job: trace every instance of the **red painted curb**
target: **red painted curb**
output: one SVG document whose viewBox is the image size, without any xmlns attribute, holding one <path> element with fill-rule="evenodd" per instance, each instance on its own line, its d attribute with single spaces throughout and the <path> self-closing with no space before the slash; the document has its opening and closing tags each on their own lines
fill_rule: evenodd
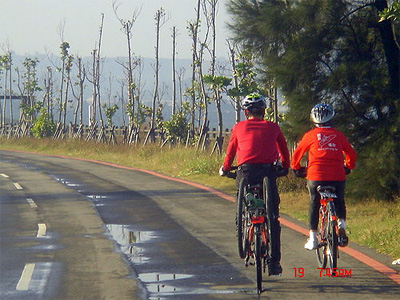
<svg viewBox="0 0 400 300">
<path fill-rule="evenodd" d="M 182 179 L 176 178 L 158 173 L 153 171 L 124 166 L 112 163 L 95 160 L 71 157 L 60 155 L 42 154 L 16 150 L 5 150 L 16 152 L 27 153 L 45 156 L 56 157 L 91 162 L 118 168 L 122 169 L 138 171 L 152 175 L 169 180 L 186 184 L 212 193 L 219 197 L 234 203 L 236 201 L 234 197 L 227 195 L 216 189 Z M 400 285 L 400 274 L 397 274 L 395 270 L 350 247 L 341 248 L 341 251 L 349 255 L 388 277 L 396 283 Z M 308 234 L 308 230 L 281 217 L 280 220 L 281 224 L 291 229 L 307 236 Z"/>
</svg>

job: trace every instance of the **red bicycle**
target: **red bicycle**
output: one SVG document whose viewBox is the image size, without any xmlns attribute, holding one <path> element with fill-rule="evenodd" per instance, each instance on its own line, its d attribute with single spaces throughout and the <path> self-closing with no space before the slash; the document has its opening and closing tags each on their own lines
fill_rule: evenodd
<svg viewBox="0 0 400 300">
<path fill-rule="evenodd" d="M 248 184 L 243 178 L 240 182 L 237 197 L 237 210 L 236 221 L 238 244 L 239 256 L 245 260 L 245 266 L 254 265 L 256 266 L 257 294 L 261 294 L 262 290 L 262 278 L 270 259 L 271 248 L 270 241 L 270 229 L 268 215 L 267 199 L 271 191 L 269 184 L 268 178 L 264 176 L 262 184 Z M 231 171 L 227 176 L 231 178 L 236 178 L 236 173 Z"/>
</svg>

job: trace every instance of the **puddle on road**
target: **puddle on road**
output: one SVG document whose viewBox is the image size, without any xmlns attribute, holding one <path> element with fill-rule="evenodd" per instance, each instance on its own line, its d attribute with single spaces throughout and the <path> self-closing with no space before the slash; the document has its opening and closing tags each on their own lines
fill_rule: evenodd
<svg viewBox="0 0 400 300">
<path fill-rule="evenodd" d="M 143 274 L 139 274 L 139 279 L 144 282 L 154 282 L 165 281 L 183 279 L 192 278 L 193 276 L 194 275 L 182 274 L 170 274 L 150 273 L 141 273 Z"/>
<path fill-rule="evenodd" d="M 69 187 L 74 188 L 82 186 L 82 184 L 72 182 L 65 178 L 59 177 L 55 175 L 51 175 L 50 177 L 51 177 L 55 180 L 59 182 L 68 186 Z"/>
<path fill-rule="evenodd" d="M 181 293 L 185 290 L 176 286 L 168 285 L 169 281 L 173 281 L 181 279 L 185 279 L 194 277 L 193 275 L 183 274 L 173 274 L 151 273 L 143 273 L 138 276 L 141 281 L 146 284 L 146 287 L 149 293 L 154 294 L 172 294 Z"/>
<path fill-rule="evenodd" d="M 119 245 L 121 250 L 133 264 L 141 264 L 146 263 L 150 259 L 144 255 L 144 248 L 140 247 L 140 243 L 148 242 L 152 239 L 156 238 L 155 232 L 149 231 L 134 231 L 131 226 L 126 225 L 112 224 L 105 225 L 106 226 L 112 237 Z"/>
<path fill-rule="evenodd" d="M 107 196 L 99 195 L 87 195 L 86 197 L 91 199 L 95 201 L 98 201 L 102 199 L 106 199 L 108 198 Z"/>
<path fill-rule="evenodd" d="M 167 299 L 170 297 L 178 296 L 224 294 L 231 294 L 243 292 L 243 288 L 239 290 L 234 288 L 220 289 L 212 289 L 212 283 L 210 288 L 204 287 L 193 287 L 193 282 L 189 283 L 185 280 L 190 279 L 195 277 L 195 275 L 189 274 L 179 274 L 156 272 L 150 273 L 139 273 L 138 278 L 145 286 L 149 294 L 149 299 Z M 111 236 L 118 244 L 121 250 L 127 257 L 130 262 L 137 265 L 142 265 L 150 262 L 151 258 L 146 256 L 146 243 L 150 242 L 159 237 L 154 231 L 138 231 L 133 228 L 135 226 L 114 224 L 108 224 L 106 226 Z"/>
<path fill-rule="evenodd" d="M 90 200 L 94 202 L 93 203 L 96 207 L 105 206 L 107 205 L 104 203 L 100 203 L 100 201 L 111 197 L 99 195 L 86 195 L 87 198 L 92 199 Z"/>
</svg>

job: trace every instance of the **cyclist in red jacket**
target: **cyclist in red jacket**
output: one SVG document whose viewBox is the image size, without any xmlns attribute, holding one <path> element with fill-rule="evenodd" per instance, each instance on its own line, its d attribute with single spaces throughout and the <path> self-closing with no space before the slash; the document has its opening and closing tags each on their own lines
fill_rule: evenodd
<svg viewBox="0 0 400 300">
<path fill-rule="evenodd" d="M 338 218 L 339 236 L 340 245 L 345 247 L 348 243 L 348 239 L 345 229 L 346 210 L 344 198 L 346 173 L 348 174 L 355 166 L 356 158 L 356 153 L 343 134 L 332 127 L 331 122 L 335 114 L 334 109 L 329 105 L 324 103 L 315 105 L 311 112 L 310 118 L 316 127 L 305 134 L 297 146 L 292 156 L 291 166 L 296 176 L 302 177 L 306 177 L 308 189 L 310 194 L 309 222 L 310 230 L 310 236 L 304 247 L 309 250 L 318 248 L 317 231 L 319 216 L 320 196 L 316 189 L 318 185 L 327 185 L 334 186 L 338 198 L 334 199 Z M 308 168 L 302 167 L 300 162 L 303 156 L 308 150 Z"/>
<path fill-rule="evenodd" d="M 262 182 L 263 177 L 267 176 L 271 184 L 274 195 L 275 202 L 270 205 L 274 217 L 271 221 L 271 260 L 268 266 L 269 271 L 269 275 L 279 275 L 283 272 L 280 263 L 281 256 L 280 249 L 280 239 L 279 204 L 280 200 L 276 183 L 277 173 L 276 168 L 272 165 L 280 159 L 282 164 L 284 174 L 279 175 L 287 175 L 287 171 L 290 166 L 290 159 L 286 141 L 278 125 L 275 123 L 264 120 L 265 111 L 266 105 L 265 98 L 257 93 L 252 93 L 242 100 L 241 105 L 245 112 L 246 120 L 238 123 L 233 127 L 231 134 L 229 143 L 223 165 L 220 170 L 220 175 L 223 176 L 229 171 L 235 158 L 238 166 L 237 177 L 237 183 L 242 178 L 246 178 L 250 184 Z"/>
</svg>

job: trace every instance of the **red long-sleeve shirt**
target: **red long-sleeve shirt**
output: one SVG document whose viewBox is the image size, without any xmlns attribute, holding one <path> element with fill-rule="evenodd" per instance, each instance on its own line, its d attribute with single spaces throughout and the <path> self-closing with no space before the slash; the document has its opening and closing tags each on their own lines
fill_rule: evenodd
<svg viewBox="0 0 400 300">
<path fill-rule="evenodd" d="M 313 128 L 303 136 L 292 156 L 291 168 L 297 170 L 301 168 L 300 161 L 307 150 L 308 152 L 308 156 L 307 179 L 315 181 L 340 181 L 345 180 L 345 174 L 344 165 L 350 169 L 355 168 L 356 156 L 355 151 L 346 138 L 342 133 L 335 129 L 330 127 Z"/>
<path fill-rule="evenodd" d="M 284 168 L 289 168 L 290 164 L 290 157 L 286 141 L 278 125 L 275 123 L 256 118 L 252 118 L 238 123 L 233 127 L 223 165 L 224 171 L 229 171 L 236 155 L 236 162 L 238 166 L 245 163 L 254 164 L 265 164 L 272 163 L 279 159 L 281 160 Z"/>
</svg>

